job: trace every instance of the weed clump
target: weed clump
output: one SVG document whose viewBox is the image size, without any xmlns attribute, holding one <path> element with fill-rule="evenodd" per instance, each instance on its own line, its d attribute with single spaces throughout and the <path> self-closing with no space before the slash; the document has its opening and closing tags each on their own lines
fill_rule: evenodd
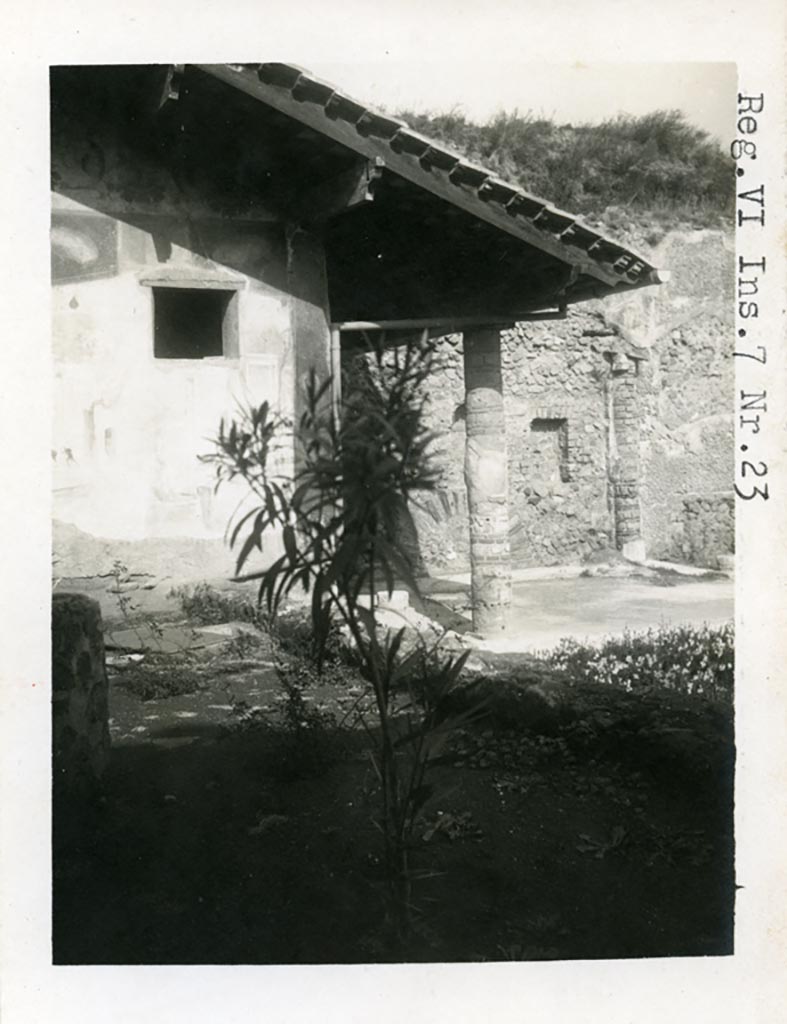
<svg viewBox="0 0 787 1024">
<path fill-rule="evenodd" d="M 220 590 L 208 583 L 203 582 L 192 586 L 185 585 L 173 588 L 170 592 L 170 596 L 178 600 L 183 613 L 188 619 L 201 625 L 212 625 L 230 622 L 247 622 L 253 625 L 262 625 L 261 614 L 256 602 L 243 593 Z"/>
<path fill-rule="evenodd" d="M 144 662 L 125 668 L 119 675 L 116 683 L 141 701 L 160 700 L 195 693 L 203 687 L 203 679 L 201 673 L 181 654 L 175 655 L 147 652 Z"/>
</svg>

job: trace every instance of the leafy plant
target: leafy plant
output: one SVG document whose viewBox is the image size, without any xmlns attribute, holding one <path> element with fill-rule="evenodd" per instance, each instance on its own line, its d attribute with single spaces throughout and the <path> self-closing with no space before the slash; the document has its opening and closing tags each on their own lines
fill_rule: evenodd
<svg viewBox="0 0 787 1024">
<path fill-rule="evenodd" d="M 423 426 L 424 392 L 433 367 L 430 349 L 417 341 L 391 350 L 378 345 L 371 349 L 362 381 L 348 393 L 340 417 L 333 416 L 328 400 L 331 381 L 310 376 L 304 393 L 305 409 L 295 429 L 266 404 L 241 410 L 237 421 L 221 424 L 213 453 L 203 458 L 216 467 L 217 485 L 239 477 L 248 483 L 254 506 L 231 525 L 230 542 L 240 544 L 236 568 L 239 579 L 259 581 L 259 603 L 273 619 L 290 593 L 300 587 L 309 594 L 316 663 L 321 667 L 332 632 L 340 625 L 352 641 L 360 670 L 371 693 L 372 716 L 359 715 L 372 744 L 371 754 L 380 789 L 379 828 L 383 837 L 390 938 L 401 942 L 410 926 L 412 871 L 409 858 L 415 823 L 432 794 L 426 771 L 439 758 L 447 735 L 459 722 L 441 716 L 442 698 L 460 673 L 467 655 L 441 660 L 417 643 L 405 654 L 403 629 L 395 633 L 378 630 L 376 611 L 378 588 L 392 593 L 398 580 L 417 591 L 412 555 L 401 542 L 400 524 L 416 494 L 433 489 L 439 476 L 429 453 L 434 436 Z M 267 531 L 279 531 L 285 552 L 266 568 L 240 575 Z M 293 441 L 297 457 L 294 473 L 276 472 L 274 454 Z M 431 675 L 428 693 L 418 692 L 414 680 L 428 666 Z"/>
<path fill-rule="evenodd" d="M 309 699 L 307 691 L 313 681 L 312 674 L 308 663 L 292 659 L 277 665 L 277 674 L 283 690 L 280 709 L 283 726 L 296 736 L 301 736 L 331 727 L 335 725 L 335 718 L 331 712 L 314 706 Z"/>
<path fill-rule="evenodd" d="M 277 661 L 276 670 L 282 691 L 272 702 L 262 706 L 253 706 L 246 700 L 238 699 L 229 685 L 225 690 L 231 709 L 232 723 L 225 727 L 229 732 L 255 733 L 263 737 L 269 755 L 275 763 L 278 775 L 289 779 L 306 777 L 320 773 L 343 751 L 342 739 L 335 714 L 323 704 L 314 700 L 315 668 L 306 660 L 288 655 Z"/>
<path fill-rule="evenodd" d="M 115 581 L 115 591 L 118 606 L 127 627 L 136 633 L 140 658 L 123 667 L 118 682 L 122 687 L 143 701 L 168 698 L 196 692 L 200 687 L 202 682 L 200 674 L 189 657 L 187 649 L 183 648 L 173 653 L 164 653 L 159 648 L 164 635 L 162 625 L 151 616 L 142 614 L 138 605 L 130 594 L 122 590 L 122 584 L 129 579 L 129 568 L 119 560 L 114 561 L 112 574 Z"/>
<path fill-rule="evenodd" d="M 137 618 L 138 606 L 129 593 L 123 591 L 123 584 L 129 582 L 130 576 L 128 567 L 117 558 L 113 563 L 111 574 L 115 582 L 114 591 L 119 609 L 124 619 L 130 624 L 132 619 Z M 161 636 L 160 626 L 153 619 L 148 624 L 155 636 Z"/>
<path fill-rule="evenodd" d="M 726 703 L 731 703 L 734 686 L 734 629 L 731 624 L 715 628 L 688 626 L 652 629 L 638 633 L 627 631 L 621 636 L 607 638 L 597 647 L 565 638 L 554 651 L 544 656 L 553 666 L 566 672 L 577 682 L 611 685 L 629 691 L 654 691 L 663 690 L 706 697 Z"/>
</svg>

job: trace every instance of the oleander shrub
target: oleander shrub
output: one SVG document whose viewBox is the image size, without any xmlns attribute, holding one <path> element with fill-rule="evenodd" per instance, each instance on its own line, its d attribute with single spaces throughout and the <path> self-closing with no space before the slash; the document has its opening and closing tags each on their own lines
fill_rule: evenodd
<svg viewBox="0 0 787 1024">
<path fill-rule="evenodd" d="M 389 350 L 380 340 L 370 347 L 364 386 L 350 390 L 336 413 L 330 404 L 331 379 L 310 373 L 304 389 L 304 411 L 295 425 L 267 404 L 240 408 L 232 422 L 221 421 L 212 452 L 202 458 L 216 468 L 217 486 L 238 478 L 248 485 L 248 501 L 232 520 L 230 542 L 238 545 L 236 572 L 242 574 L 253 551 L 262 549 L 262 537 L 271 530 L 279 534 L 285 552 L 267 568 L 237 577 L 259 582 L 258 603 L 267 620 L 276 623 L 287 599 L 300 593 L 310 596 L 310 624 L 305 636 L 311 638 L 317 669 L 322 669 L 338 622 L 351 639 L 358 670 L 367 685 L 370 701 L 358 716 L 366 734 L 379 796 L 379 813 L 373 820 L 382 837 L 386 895 L 385 934 L 392 947 L 400 950 L 413 925 L 412 884 L 419 875 L 410 864 L 419 822 L 435 788 L 429 779 L 449 733 L 471 718 L 476 709 L 453 716 L 443 713 L 444 702 L 468 655 L 448 656 L 432 674 L 433 687 L 423 705 L 406 688 L 414 666 L 428 657 L 421 645 L 406 653 L 404 628 L 395 633 L 378 628 L 377 595 L 382 589 L 390 595 L 400 580 L 417 592 L 412 554 L 403 544 L 398 528 L 412 500 L 436 487 L 440 477 L 431 452 L 434 435 L 424 423 L 425 390 L 434 370 L 433 349 L 420 339 Z M 311 670 L 304 661 L 279 673 L 284 691 L 284 720 L 292 736 L 310 740 L 322 734 L 320 710 L 308 707 L 305 683 Z M 301 457 L 294 473 L 283 473 L 275 461 L 275 453 L 294 448 L 295 441 Z"/>
</svg>

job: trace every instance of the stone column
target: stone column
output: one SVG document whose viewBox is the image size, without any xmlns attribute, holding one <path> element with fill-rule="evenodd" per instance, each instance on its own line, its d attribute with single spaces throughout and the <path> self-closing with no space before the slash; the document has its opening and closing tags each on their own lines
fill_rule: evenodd
<svg viewBox="0 0 787 1024">
<path fill-rule="evenodd" d="M 465 472 L 469 511 L 473 625 L 474 631 L 485 636 L 498 636 L 505 633 L 511 600 L 511 581 L 509 535 L 508 481 L 499 329 L 483 328 L 465 332 L 463 341 L 466 402 L 466 439 Z"/>
<path fill-rule="evenodd" d="M 612 363 L 611 396 L 612 431 L 614 439 L 612 477 L 616 545 L 626 558 L 641 560 L 645 557 L 641 528 L 640 487 L 640 427 L 639 398 L 637 384 L 637 361 L 621 354 L 614 354 Z"/>
</svg>

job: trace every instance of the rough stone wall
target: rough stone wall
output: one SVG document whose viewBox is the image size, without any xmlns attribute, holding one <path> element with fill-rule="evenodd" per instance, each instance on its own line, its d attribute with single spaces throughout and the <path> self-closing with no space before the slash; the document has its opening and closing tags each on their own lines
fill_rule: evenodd
<svg viewBox="0 0 787 1024">
<path fill-rule="evenodd" d="M 545 565 L 577 560 L 613 542 L 607 478 L 607 397 L 605 385 L 610 366 L 603 353 L 613 333 L 593 310 L 584 310 L 565 320 L 547 324 L 525 323 L 503 333 L 501 344 L 508 455 L 512 558 L 517 565 Z M 467 563 L 467 512 L 462 471 L 465 439 L 461 336 L 443 338 L 437 347 L 444 365 L 430 394 L 429 423 L 444 434 L 438 456 L 443 468 L 442 489 L 428 500 L 426 510 L 415 515 L 425 561 L 443 569 Z"/>
<path fill-rule="evenodd" d="M 724 505 L 732 513 L 732 482 L 734 475 L 734 244 L 732 235 L 708 231 L 670 234 L 656 251 L 656 260 L 671 271 L 671 279 L 661 290 L 643 334 L 650 347 L 650 359 L 643 364 L 641 456 L 643 533 L 650 557 L 678 560 L 695 559 L 693 544 L 689 556 L 684 549 L 684 499 L 690 496 L 713 499 L 725 494 Z M 710 564 L 717 555 L 733 551 L 731 531 L 721 550 L 713 553 L 707 545 L 700 564 Z"/>
<path fill-rule="evenodd" d="M 97 785 L 108 763 L 110 748 L 110 738 L 108 722 L 108 683 L 105 668 L 101 615 L 98 603 L 81 594 L 54 594 L 52 606 L 52 717 L 53 783 L 55 791 L 74 795 L 85 794 Z"/>
<path fill-rule="evenodd" d="M 726 493 L 683 496 L 681 509 L 674 516 L 671 535 L 674 555 L 683 561 L 710 568 L 723 568 L 724 556 L 731 555 L 734 551 L 735 528 L 734 523 L 734 497 Z"/>
<path fill-rule="evenodd" d="M 612 542 L 607 473 L 607 415 L 605 387 L 609 365 L 604 357 L 603 327 L 593 314 L 585 312 L 562 322 L 520 325 L 508 334 L 509 350 L 504 366 L 509 456 L 511 461 L 512 555 L 520 565 L 553 564 L 576 560 Z M 551 433 L 554 443 L 546 451 L 544 443 Z M 564 431 L 566 443 L 560 444 L 559 432 Z"/>
<path fill-rule="evenodd" d="M 573 563 L 616 543 L 614 510 L 627 540 L 636 539 L 638 518 L 647 556 L 677 560 L 712 557 L 707 544 L 701 557 L 693 541 L 686 555 L 684 497 L 729 494 L 733 475 L 733 312 L 734 254 L 732 237 L 716 230 L 668 234 L 652 255 L 657 265 L 671 271 L 671 283 L 573 307 L 564 321 L 520 324 L 502 335 L 503 388 L 507 425 L 512 559 L 519 566 Z M 465 438 L 461 335 L 436 342 L 444 367 L 436 376 L 429 403 L 429 424 L 442 434 L 438 457 L 443 467 L 442 487 L 414 515 L 424 562 L 437 571 L 463 568 L 468 562 L 467 509 L 462 470 Z M 646 358 L 637 361 L 637 375 L 613 373 L 614 355 L 633 349 L 644 349 Z M 618 430 L 610 437 L 609 426 L 617 420 Z M 634 363 L 623 356 L 630 372 Z"/>
</svg>

